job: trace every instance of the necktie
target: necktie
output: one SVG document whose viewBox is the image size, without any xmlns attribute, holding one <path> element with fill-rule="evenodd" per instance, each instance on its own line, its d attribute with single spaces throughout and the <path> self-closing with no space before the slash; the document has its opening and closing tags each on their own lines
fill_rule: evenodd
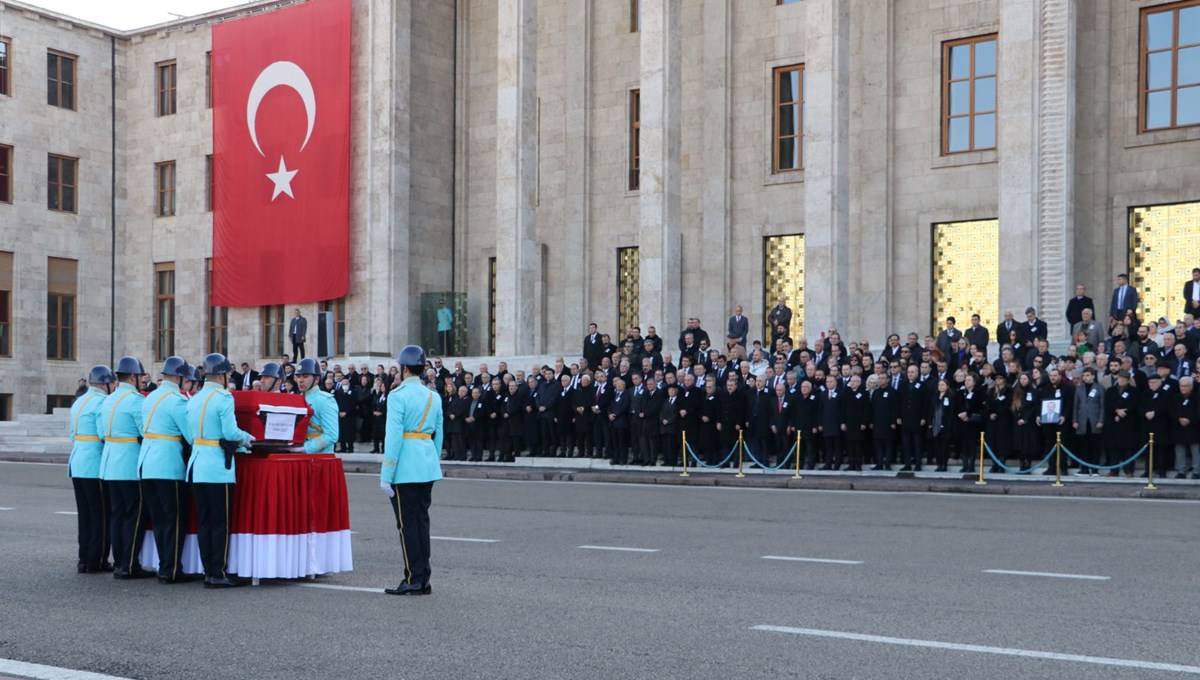
<svg viewBox="0 0 1200 680">
<path fill-rule="evenodd" d="M 1121 286 L 1119 296 L 1118 304 L 1118 308 L 1123 309 L 1124 307 L 1124 303 L 1126 290 L 1126 286 Z"/>
<path fill-rule="evenodd" d="M 784 402 L 782 398 L 780 399 L 779 400 L 779 412 L 782 413 L 783 409 Z"/>
</svg>

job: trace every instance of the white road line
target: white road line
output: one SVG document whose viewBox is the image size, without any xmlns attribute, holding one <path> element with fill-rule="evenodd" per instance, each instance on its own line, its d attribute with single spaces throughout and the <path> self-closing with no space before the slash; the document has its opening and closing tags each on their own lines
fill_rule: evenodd
<svg viewBox="0 0 1200 680">
<path fill-rule="evenodd" d="M 845 565 L 862 565 L 863 561 L 816 558 L 796 557 L 787 556 L 765 555 L 760 558 L 766 560 L 787 561 L 817 563 Z"/>
<path fill-rule="evenodd" d="M 890 637 L 833 631 L 765 625 L 752 626 L 751 630 L 785 633 L 806 636 L 924 648 L 1062 661 L 1086 664 L 1163 671 L 1187 674 L 1200 675 L 1200 666 L 1191 666 L 1176 664 L 1038 651 L 955 643 Z"/>
<path fill-rule="evenodd" d="M 62 515 L 69 515 L 74 516 L 78 514 L 77 512 L 73 511 L 58 511 L 53 514 Z"/>
<path fill-rule="evenodd" d="M 1054 578 L 1083 580 L 1104 581 L 1111 580 L 1111 577 L 1105 576 L 1040 572 L 989 569 L 984 571 L 984 573 L 1005 575 L 1028 576 Z"/>
<path fill-rule="evenodd" d="M 577 549 L 592 550 L 618 551 L 623 552 L 648 553 L 654 553 L 658 552 L 658 549 L 635 548 L 631 547 L 608 546 L 586 545 L 577 546 Z"/>
<path fill-rule="evenodd" d="M 361 592 L 383 594 L 383 588 L 372 588 L 345 586 L 329 584 L 307 583 L 296 583 L 294 586 L 306 588 L 321 589 L 343 591 Z"/>
<path fill-rule="evenodd" d="M 125 680 L 116 676 L 50 666 L 7 659 L 0 659 L 0 675 L 12 675 L 39 680 Z"/>
<path fill-rule="evenodd" d="M 496 539 L 485 539 L 460 537 L 438 536 L 430 536 L 430 540 L 435 540 L 456 542 L 477 543 L 483 543 L 490 544 L 500 542 Z"/>
<path fill-rule="evenodd" d="M 0 511 L 10 511 L 15 509 L 11 507 L 0 507 Z"/>
</svg>

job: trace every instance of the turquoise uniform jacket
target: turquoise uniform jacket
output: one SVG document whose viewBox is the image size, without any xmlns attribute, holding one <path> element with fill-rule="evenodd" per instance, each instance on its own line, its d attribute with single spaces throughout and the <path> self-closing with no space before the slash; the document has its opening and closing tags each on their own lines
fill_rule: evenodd
<svg viewBox="0 0 1200 680">
<path fill-rule="evenodd" d="M 70 455 L 68 469 L 69 477 L 99 479 L 100 465 L 103 449 L 103 444 L 98 435 L 98 418 L 100 406 L 108 395 L 99 388 L 92 386 L 88 391 L 75 400 L 71 408 L 69 436 L 74 444 Z"/>
<path fill-rule="evenodd" d="M 184 442 L 191 443 L 192 439 L 187 420 L 187 401 L 174 383 L 164 381 L 143 403 L 143 439 L 138 464 L 139 475 L 143 479 L 185 480 L 183 452 Z"/>
<path fill-rule="evenodd" d="M 109 481 L 138 481 L 137 464 L 140 451 L 139 439 L 142 432 L 142 406 L 144 398 L 131 384 L 122 382 L 101 404 L 98 420 L 98 435 L 104 442 L 103 451 L 100 463 L 100 478 Z"/>
<path fill-rule="evenodd" d="M 330 394 L 314 386 L 304 394 L 307 404 L 313 409 L 313 415 L 309 423 L 304 448 L 306 453 L 333 453 L 340 434 L 339 425 L 339 411 L 335 398 Z"/>
<path fill-rule="evenodd" d="M 383 464 L 381 470 L 381 481 L 390 484 L 418 483 L 434 481 L 441 479 L 440 453 L 443 439 L 442 407 L 441 400 L 437 395 L 423 386 L 419 378 L 409 377 L 403 381 L 399 387 L 388 395 L 386 433 Z"/>
<path fill-rule="evenodd" d="M 250 434 L 238 428 L 234 412 L 234 400 L 229 391 L 214 383 L 206 383 L 201 391 L 187 402 L 187 426 L 193 437 L 193 451 L 188 463 L 187 478 L 194 483 L 236 483 L 236 461 L 226 470 L 224 452 L 219 443 L 222 439 L 247 444 L 251 438 Z"/>
</svg>

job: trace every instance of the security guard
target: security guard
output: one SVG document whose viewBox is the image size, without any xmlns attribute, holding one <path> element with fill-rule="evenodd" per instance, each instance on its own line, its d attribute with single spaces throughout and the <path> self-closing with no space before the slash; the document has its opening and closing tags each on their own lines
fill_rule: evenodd
<svg viewBox="0 0 1200 680">
<path fill-rule="evenodd" d="M 442 448 L 443 432 L 442 404 L 436 394 L 423 386 L 420 377 L 425 369 L 425 354 L 419 346 L 409 345 L 402 349 L 397 362 L 401 367 L 401 384 L 388 395 L 386 435 L 380 487 L 390 498 L 400 535 L 402 557 L 404 561 L 404 579 L 396 588 L 386 589 L 386 593 L 394 595 L 425 595 L 430 593 L 430 539 L 429 510 L 433 483 L 443 477 L 438 457 Z"/>
<path fill-rule="evenodd" d="M 158 580 L 162 583 L 175 583 L 183 580 L 180 559 L 187 528 L 189 504 L 184 480 L 185 464 L 185 447 L 190 448 L 192 440 L 187 420 L 187 401 L 181 394 L 181 382 L 190 375 L 190 368 L 181 357 L 171 356 L 164 362 L 161 385 L 142 402 L 143 440 L 138 461 L 138 471 L 141 481 L 143 498 L 153 524 L 155 542 L 159 555 Z"/>
<path fill-rule="evenodd" d="M 225 447 L 235 445 L 246 446 L 252 439 L 251 435 L 237 427 L 234 411 L 234 400 L 227 388 L 232 365 L 224 355 L 215 352 L 204 359 L 205 382 L 203 388 L 187 404 L 188 429 L 193 435 L 193 452 L 187 466 L 187 478 L 191 482 L 198 520 L 197 534 L 199 550 L 205 574 L 204 587 L 209 588 L 226 588 L 241 584 L 230 578 L 227 571 L 233 496 L 232 488 L 236 480 L 236 468 L 231 459 L 226 457 Z"/>
<path fill-rule="evenodd" d="M 145 371 L 141 362 L 133 356 L 126 356 L 119 361 L 116 370 L 119 385 L 104 401 L 100 407 L 98 435 L 104 443 L 100 466 L 100 476 L 107 483 L 110 496 L 110 529 L 114 562 L 114 578 L 120 580 L 154 576 L 141 568 L 138 557 L 145 531 L 145 510 L 137 469 L 142 433 L 142 406 L 145 398 L 138 390 Z"/>
<path fill-rule="evenodd" d="M 100 478 L 100 462 L 104 445 L 98 435 L 99 428 L 98 417 L 101 404 L 115 387 L 116 377 L 108 366 L 98 365 L 91 369 L 88 381 L 90 385 L 89 390 L 75 400 L 71 408 L 70 423 L 70 437 L 74 445 L 67 465 L 74 489 L 77 509 L 79 555 L 77 566 L 78 573 L 95 573 L 114 570 L 109 560 L 108 509 L 109 500 L 106 484 Z"/>
<path fill-rule="evenodd" d="M 321 371 L 317 361 L 311 358 L 306 358 L 301 360 L 295 373 L 297 384 L 308 404 L 314 412 L 309 424 L 304 447 L 306 453 L 332 453 L 339 438 L 339 411 L 335 398 L 330 394 L 321 390 L 318 385 Z"/>
<path fill-rule="evenodd" d="M 280 364 L 273 362 L 267 362 L 263 367 L 259 375 L 259 379 L 262 391 L 271 392 L 279 392 L 283 377 Z"/>
</svg>

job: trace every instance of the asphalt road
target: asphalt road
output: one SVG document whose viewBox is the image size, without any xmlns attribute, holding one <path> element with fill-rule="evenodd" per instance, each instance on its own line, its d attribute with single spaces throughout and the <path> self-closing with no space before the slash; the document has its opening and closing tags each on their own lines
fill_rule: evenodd
<svg viewBox="0 0 1200 680">
<path fill-rule="evenodd" d="M 63 466 L 0 463 L 0 657 L 133 678 L 918 678 L 1173 678 L 1200 674 L 1200 574 L 1197 570 L 1200 502 L 1051 498 L 456 480 L 435 484 L 432 518 L 434 536 L 485 539 L 495 543 L 434 540 L 432 597 L 396 598 L 377 592 L 303 587 L 283 581 L 229 591 L 206 591 L 197 584 L 170 586 L 74 573 L 74 516 L 71 489 Z M 350 485 L 355 571 L 320 579 L 316 585 L 379 589 L 399 581 L 398 539 L 385 497 L 373 476 L 351 475 Z M 1107 658 L 1134 665 L 1112 666 L 1092 660 L 1013 656 L 1028 651 Z M 1086 579 L 991 573 L 987 569 L 1097 577 Z M 924 641 L 983 646 L 994 650 L 939 648 Z M 580 549 L 584 545 L 654 550 L 650 552 Z M 763 555 L 838 561 L 822 562 L 765 559 Z M 1177 668 L 1138 666 L 1140 662 L 1176 664 Z"/>
</svg>

